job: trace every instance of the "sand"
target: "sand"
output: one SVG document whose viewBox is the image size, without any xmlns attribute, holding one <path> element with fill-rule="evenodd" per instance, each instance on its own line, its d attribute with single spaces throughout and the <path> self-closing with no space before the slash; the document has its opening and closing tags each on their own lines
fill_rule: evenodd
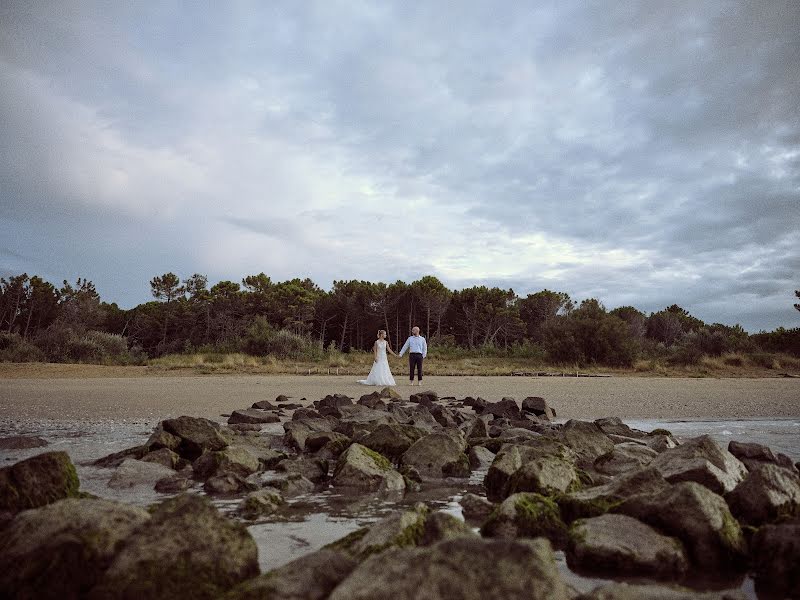
<svg viewBox="0 0 800 600">
<path fill-rule="evenodd" d="M 23 378 L 0 379 L 0 417 L 8 419 L 55 419 L 59 420 L 132 419 L 155 420 L 184 414 L 213 418 L 264 399 L 273 400 L 279 393 L 310 402 L 330 393 L 343 393 L 356 398 L 375 389 L 358 384 L 353 376 L 216 375 L 167 377 Z M 406 398 L 418 389 L 433 389 L 441 396 L 480 396 L 493 401 L 509 395 L 519 401 L 528 396 L 543 396 L 557 411 L 560 418 L 594 419 L 606 416 L 648 419 L 719 419 L 800 418 L 800 379 L 696 379 L 631 377 L 585 378 L 475 377 L 427 377 L 422 388 L 410 387 L 402 380 L 396 389 Z"/>
</svg>

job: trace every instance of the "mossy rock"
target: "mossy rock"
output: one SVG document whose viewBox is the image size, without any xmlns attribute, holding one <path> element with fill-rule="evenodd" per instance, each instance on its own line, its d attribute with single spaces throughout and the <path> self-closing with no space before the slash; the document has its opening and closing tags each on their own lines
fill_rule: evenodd
<svg viewBox="0 0 800 600">
<path fill-rule="evenodd" d="M 556 548 L 564 548 L 568 535 L 568 528 L 562 519 L 558 504 L 550 498 L 535 493 L 521 492 L 510 496 L 503 501 L 490 516 L 480 529 L 483 536 L 505 538 L 528 537 L 544 537 L 550 540 Z"/>
<path fill-rule="evenodd" d="M 430 511 L 425 505 L 420 503 L 415 506 L 413 510 L 394 513 L 368 527 L 360 529 L 329 545 L 325 548 L 343 551 L 352 556 L 362 559 L 374 554 L 379 553 L 391 547 L 415 547 L 421 543 L 425 535 L 425 523 Z"/>
<path fill-rule="evenodd" d="M 80 483 L 75 468 L 66 452 L 47 452 L 19 462 L 11 466 L 0 469 L 0 511 L 17 512 L 46 505 L 61 499 L 78 496 Z"/>
</svg>

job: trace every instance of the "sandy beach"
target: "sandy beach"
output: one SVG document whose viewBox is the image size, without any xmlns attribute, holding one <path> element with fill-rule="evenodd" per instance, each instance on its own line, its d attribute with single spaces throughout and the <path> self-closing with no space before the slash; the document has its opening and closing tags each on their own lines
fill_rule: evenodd
<svg viewBox="0 0 800 600">
<path fill-rule="evenodd" d="M 592 419 L 607 416 L 655 419 L 735 419 L 800 417 L 800 379 L 698 379 L 622 377 L 598 378 L 472 377 L 430 377 L 425 379 L 423 388 L 410 387 L 402 380 L 397 388 L 403 398 L 420 389 L 433 389 L 441 396 L 480 396 L 492 401 L 511 396 L 519 401 L 528 396 L 543 396 L 557 411 L 560 418 Z M 0 415 L 5 418 L 90 420 L 95 419 L 158 419 L 185 414 L 213 418 L 264 399 L 272 400 L 280 394 L 310 402 L 331 393 L 343 393 L 356 398 L 375 389 L 358 384 L 353 377 L 338 376 L 221 375 L 215 376 L 74 378 L 28 378 L 0 379 Z"/>
</svg>

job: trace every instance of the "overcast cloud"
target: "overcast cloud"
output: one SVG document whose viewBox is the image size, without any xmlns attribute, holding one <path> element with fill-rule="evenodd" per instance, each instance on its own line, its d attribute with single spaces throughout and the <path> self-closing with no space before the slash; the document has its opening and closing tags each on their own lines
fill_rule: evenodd
<svg viewBox="0 0 800 600">
<path fill-rule="evenodd" d="M 707 322 L 742 323 L 749 331 L 800 326 L 800 313 L 791 307 L 800 284 L 800 2 L 612 2 L 492 3 L 334 2 L 32 2 L 11 0 L 0 3 L 0 275 L 26 271 L 56 282 L 83 276 L 93 280 L 104 298 L 128 308 L 149 298 L 149 279 L 166 271 L 207 274 L 212 282 L 264 271 L 275 280 L 308 276 L 327 289 L 334 279 L 407 280 L 433 273 L 453 288 L 476 284 L 509 286 L 522 295 L 545 288 L 568 292 L 576 300 L 596 296 L 609 308 L 630 303 L 648 312 L 676 302 Z"/>
</svg>

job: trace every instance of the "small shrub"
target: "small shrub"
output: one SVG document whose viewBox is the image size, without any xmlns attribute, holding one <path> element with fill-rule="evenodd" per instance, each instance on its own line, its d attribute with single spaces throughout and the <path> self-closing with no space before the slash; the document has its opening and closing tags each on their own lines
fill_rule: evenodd
<svg viewBox="0 0 800 600">
<path fill-rule="evenodd" d="M 776 369 L 780 369 L 780 364 L 774 354 L 768 353 L 753 353 L 748 355 L 748 359 L 754 364 L 760 367 L 772 370 Z"/>
<path fill-rule="evenodd" d="M 68 358 L 77 362 L 99 362 L 104 358 L 105 354 L 103 346 L 96 341 L 85 337 L 80 338 L 73 338 L 68 341 L 66 345 L 66 353 Z"/>
<path fill-rule="evenodd" d="M 723 363 L 728 366 L 743 367 L 745 364 L 745 359 L 742 355 L 738 354 L 731 354 L 723 356 Z"/>
<path fill-rule="evenodd" d="M 44 355 L 39 348 L 15 333 L 0 333 L 0 362 L 39 362 L 45 359 Z"/>
<path fill-rule="evenodd" d="M 120 335 L 99 331 L 88 331 L 84 337 L 85 340 L 95 343 L 102 348 L 103 355 L 113 357 L 118 357 L 127 353 L 128 349 L 128 343 L 126 339 Z"/>
<path fill-rule="evenodd" d="M 247 329 L 242 341 L 242 347 L 246 353 L 253 355 L 264 355 L 269 353 L 272 341 L 276 333 L 274 329 L 264 317 L 257 317 Z"/>
</svg>

